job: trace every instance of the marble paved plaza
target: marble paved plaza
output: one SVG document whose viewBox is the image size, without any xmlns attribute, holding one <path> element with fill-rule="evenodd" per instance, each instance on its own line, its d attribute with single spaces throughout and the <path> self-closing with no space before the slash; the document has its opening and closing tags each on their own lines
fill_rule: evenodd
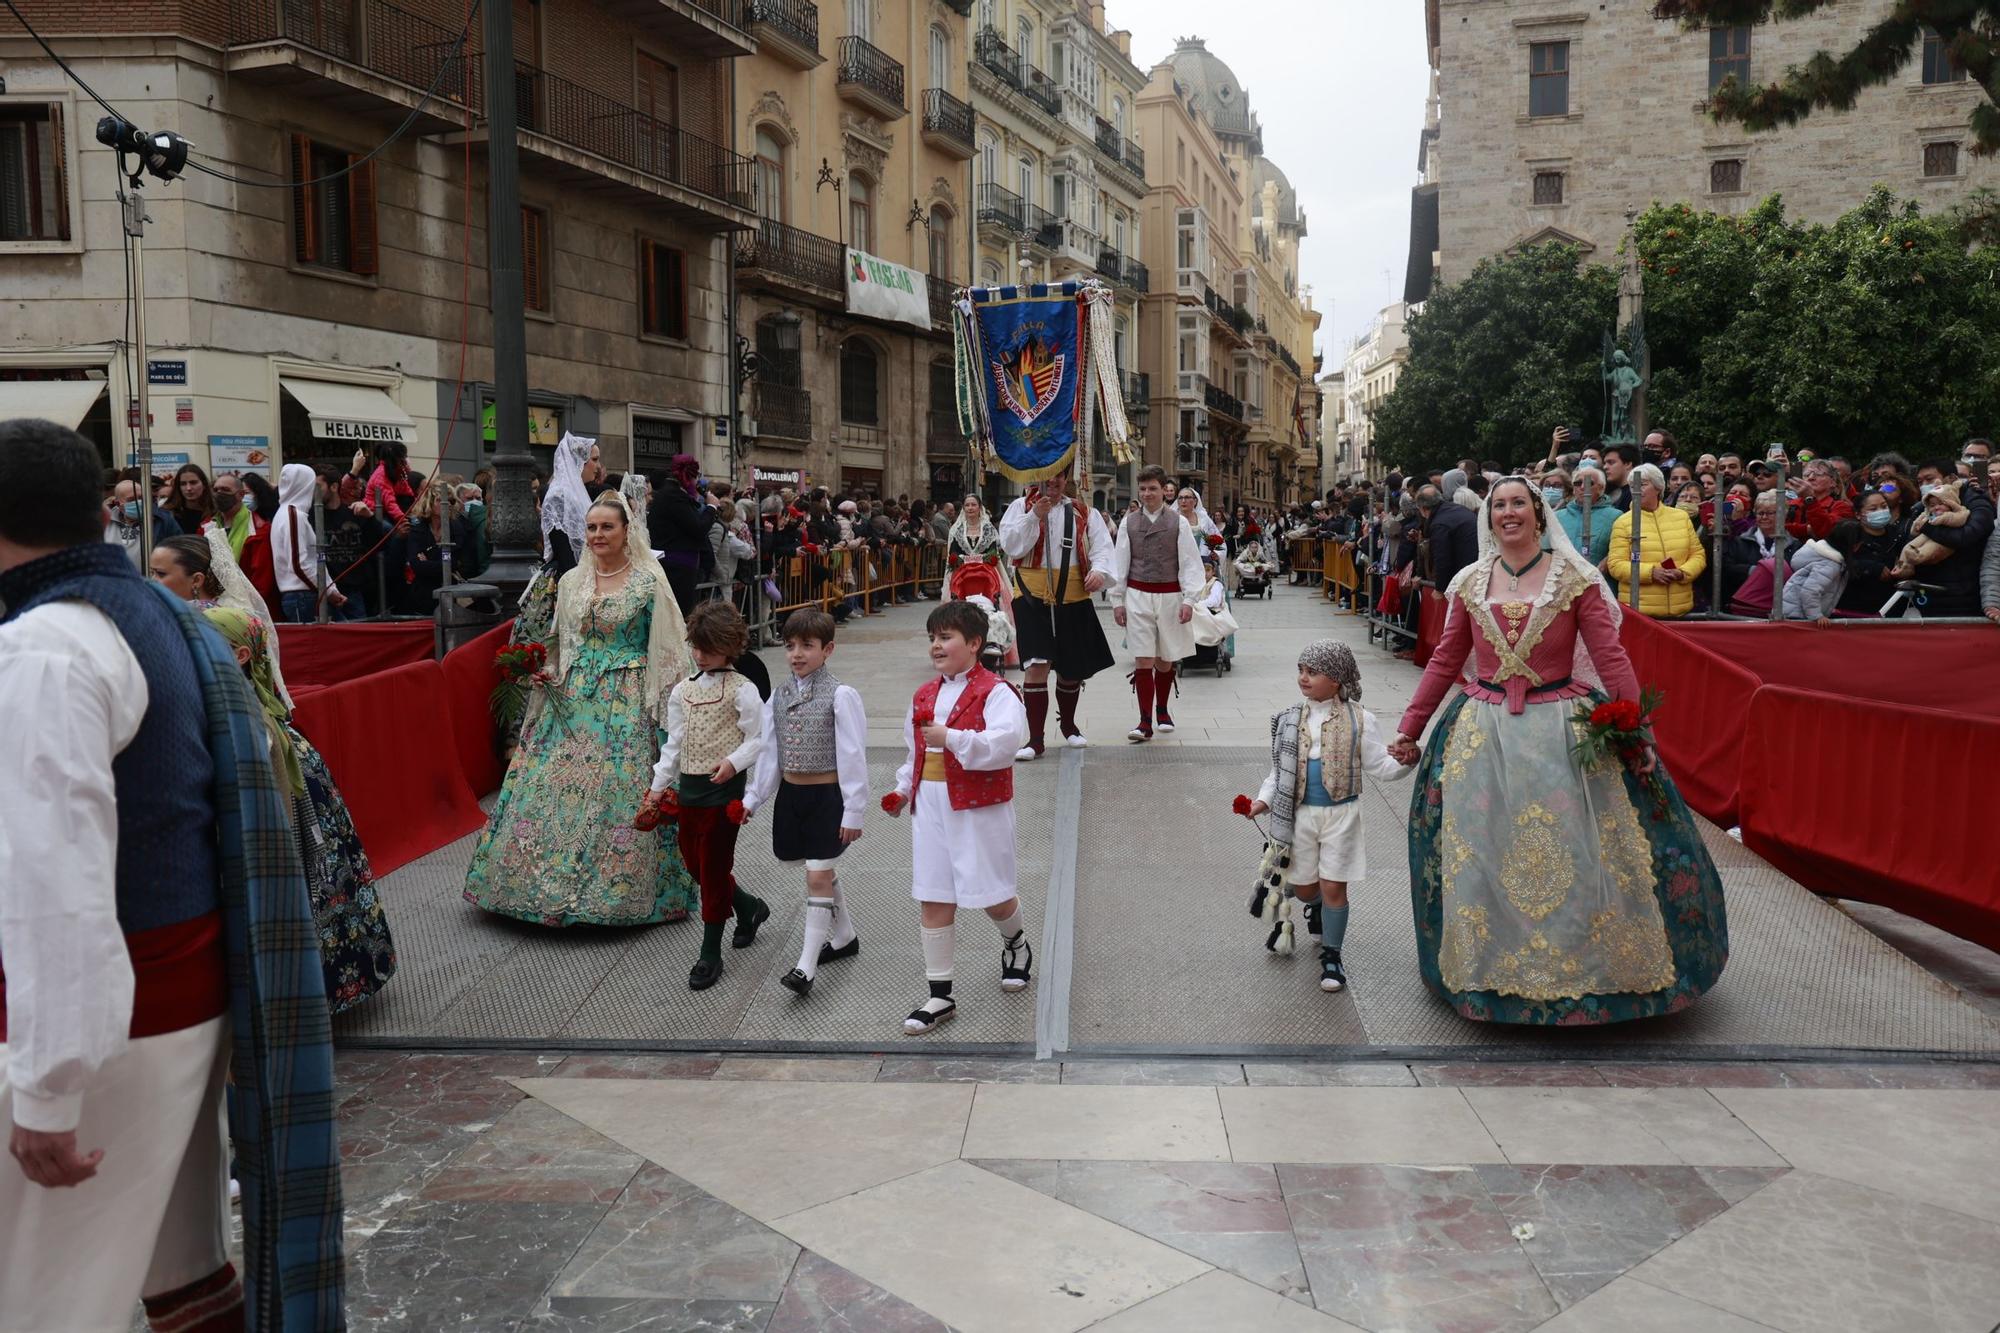
<svg viewBox="0 0 2000 1333">
<path fill-rule="evenodd" d="M 801 1007 L 772 983 L 797 946 L 789 904 L 713 993 L 689 997 L 687 928 L 556 936 L 487 920 L 455 897 L 470 845 L 450 847 L 386 881 L 404 971 L 382 996 L 340 1021 L 339 1112 L 348 1209 L 350 1326 L 358 1330 L 994 1331 L 1496 1333 L 1993 1332 L 2000 1319 L 2000 959 L 1889 911 L 1824 902 L 1709 830 L 1730 895 L 1733 958 L 1720 987 L 1684 1015 L 1599 1033 L 1513 1033 L 1458 1021 L 1414 983 L 1399 786 L 1370 792 L 1370 883 L 1356 889 L 1352 991 L 1320 996 L 1308 960 L 1265 956 L 1241 901 L 1255 847 L 1226 802 L 1257 779 L 1266 717 L 1290 696 L 1298 644 L 1331 633 L 1355 643 L 1372 708 L 1392 727 L 1417 678 L 1310 594 L 1246 605 L 1236 671 L 1184 684 L 1175 738 L 1128 748 L 1130 692 L 1109 673 L 1085 696 L 1092 749 L 1021 773 L 1022 888 L 1045 944 L 1034 991 L 1008 998 L 981 983 L 990 960 L 976 920 L 961 932 L 961 1017 L 938 1044 L 897 1035 L 917 992 L 905 827 L 874 816 L 845 877 L 869 947 Z M 865 694 L 877 787 L 893 764 L 902 705 L 924 675 L 919 606 L 843 628 L 834 669 Z M 756 846 L 745 837 L 745 881 L 786 893 Z"/>
</svg>

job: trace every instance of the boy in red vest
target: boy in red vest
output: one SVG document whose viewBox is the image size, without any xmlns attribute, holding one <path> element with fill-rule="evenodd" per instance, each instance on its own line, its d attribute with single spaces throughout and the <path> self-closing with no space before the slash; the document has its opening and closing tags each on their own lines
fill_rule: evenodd
<svg viewBox="0 0 2000 1333">
<path fill-rule="evenodd" d="M 922 944 L 930 998 L 904 1021 L 905 1035 L 927 1034 L 954 1016 L 954 922 L 958 907 L 983 909 L 994 922 L 1002 937 L 1001 990 L 1018 993 L 1029 984 L 1034 953 L 1026 938 L 1016 884 L 1015 816 L 1012 804 L 1012 765 L 1029 732 L 1026 710 L 1013 688 L 978 663 L 987 633 L 986 614 L 968 602 L 941 603 L 927 618 L 931 662 L 940 675 L 917 690 L 904 727 L 909 756 L 898 772 L 895 789 L 883 798 L 883 810 L 895 817 L 907 805 L 913 808 L 913 894 L 921 908 Z"/>
</svg>

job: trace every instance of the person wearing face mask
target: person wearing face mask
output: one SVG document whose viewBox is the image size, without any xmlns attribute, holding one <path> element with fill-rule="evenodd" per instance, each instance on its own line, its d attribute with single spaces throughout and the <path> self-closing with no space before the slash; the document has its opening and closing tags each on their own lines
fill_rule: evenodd
<svg viewBox="0 0 2000 1333">
<path fill-rule="evenodd" d="M 1971 617 L 1983 614 L 1980 582 L 1983 564 L 1995 526 L 1995 502 L 1983 487 L 1968 482 L 1960 486 L 1958 501 L 1967 514 L 1961 525 L 1951 527 L 1927 524 L 1922 534 L 1950 550 L 1943 561 L 1924 566 L 1918 573 L 1919 582 L 1938 586 L 1939 590 L 1928 594 L 1922 608 L 1925 617 Z M 1943 459 L 1920 464 L 1917 473 L 1919 497 L 1929 497 L 1943 484 L 1956 478 L 1956 465 Z"/>
<path fill-rule="evenodd" d="M 122 545 L 136 568 L 144 572 L 148 553 L 142 551 L 142 532 L 140 487 L 129 470 L 115 486 L 107 508 L 109 519 L 105 527 L 104 539 L 107 543 Z M 154 536 L 155 543 L 180 534 L 181 530 L 173 517 L 165 510 L 156 505 L 153 510 Z"/>
<path fill-rule="evenodd" d="M 257 515 L 246 500 L 242 477 L 235 473 L 220 473 L 213 480 L 214 517 L 210 520 L 227 538 L 232 554 L 252 585 L 268 605 L 279 604 L 280 597 L 275 575 L 268 523 Z"/>
<path fill-rule="evenodd" d="M 1603 472 L 1596 465 L 1585 462 L 1578 465 L 1571 483 L 1571 498 L 1557 513 L 1557 519 L 1574 545 L 1595 565 L 1601 565 L 1609 549 L 1612 526 L 1618 516 L 1618 509 L 1603 502 Z M 1585 540 L 1585 508 L 1589 509 L 1589 539 Z"/>
<path fill-rule="evenodd" d="M 1559 467 L 1553 467 L 1542 473 L 1539 485 L 1541 495 L 1550 512 L 1558 515 L 1570 503 L 1571 485 L 1568 472 Z M 1551 549 L 1548 536 L 1544 534 L 1544 549 Z"/>
<path fill-rule="evenodd" d="M 1838 602 L 1841 611 L 1853 614 L 1873 615 L 1878 613 L 1893 591 L 1894 580 L 1888 576 L 1908 538 L 1907 528 L 1900 520 L 1887 495 L 1878 489 L 1868 491 L 1861 496 L 1858 520 L 1862 526 L 1861 538 L 1847 557 L 1848 577 Z"/>
</svg>

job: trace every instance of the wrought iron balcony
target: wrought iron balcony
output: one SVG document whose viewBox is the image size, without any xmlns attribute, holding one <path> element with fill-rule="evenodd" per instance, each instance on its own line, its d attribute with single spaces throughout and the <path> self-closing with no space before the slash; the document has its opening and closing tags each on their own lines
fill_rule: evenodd
<svg viewBox="0 0 2000 1333">
<path fill-rule="evenodd" d="M 1021 196 L 997 184 L 988 183 L 979 187 L 978 202 L 978 220 L 981 226 L 992 225 L 1013 233 L 1025 231 L 1028 206 Z"/>
<path fill-rule="evenodd" d="M 458 32 L 379 0 L 326 8 L 306 0 L 233 0 L 229 12 L 229 49 L 225 64 L 230 75 L 261 84 L 289 84 L 315 102 L 349 111 L 401 117 L 422 106 L 413 128 L 421 134 L 466 128 L 468 96 L 477 97 L 470 59 L 458 45 Z M 436 94 L 426 105 L 422 95 L 436 80 Z"/>
<path fill-rule="evenodd" d="M 1061 88 L 1057 82 L 1033 64 L 1022 59 L 1023 91 L 1030 101 L 1039 106 L 1051 116 L 1060 117 L 1062 108 Z"/>
<path fill-rule="evenodd" d="M 1294 355 L 1283 345 L 1279 344 L 1277 350 L 1278 358 L 1291 372 L 1294 376 L 1303 378 L 1303 373 L 1299 363 Z"/>
<path fill-rule="evenodd" d="M 1129 137 L 1122 140 L 1120 157 L 1126 168 L 1143 181 L 1145 177 L 1145 156 L 1143 148 Z"/>
<path fill-rule="evenodd" d="M 962 160 L 971 159 L 975 150 L 975 117 L 972 107 L 943 88 L 931 88 L 924 91 L 922 122 L 922 133 L 926 142 Z"/>
<path fill-rule="evenodd" d="M 516 62 L 517 113 L 520 129 L 636 172 L 715 199 L 747 206 L 754 165 L 753 160 L 542 69 Z M 472 93 L 475 105 L 484 108 L 479 73 L 484 57 L 475 57 Z M 551 155 L 524 141 L 523 148 L 541 158 Z"/>
<path fill-rule="evenodd" d="M 837 59 L 837 88 L 840 94 L 892 120 L 907 114 L 904 67 L 886 53 L 856 35 L 840 38 Z"/>
<path fill-rule="evenodd" d="M 844 253 L 841 243 L 765 217 L 755 231 L 739 233 L 735 258 L 736 267 L 758 271 L 771 280 L 824 293 L 842 293 L 845 289 Z"/>
<path fill-rule="evenodd" d="M 1149 293 L 1149 270 L 1145 264 L 1128 256 L 1122 259 L 1122 273 L 1124 285 L 1139 293 Z"/>
<path fill-rule="evenodd" d="M 752 384 L 752 413 L 755 418 L 758 436 L 809 442 L 812 438 L 812 395 L 805 388 L 754 380 Z"/>
<path fill-rule="evenodd" d="M 1245 409 L 1241 400 L 1228 393 L 1213 383 L 1208 383 L 1204 389 L 1204 402 L 1211 412 L 1218 413 L 1238 422 L 1246 422 Z"/>
<path fill-rule="evenodd" d="M 1025 204 L 1026 219 L 1022 229 L 1025 244 L 1052 252 L 1062 248 L 1064 237 L 1064 228 L 1062 220 L 1047 210 L 1033 204 Z"/>
<path fill-rule="evenodd" d="M 1012 48 L 998 32 L 988 27 L 975 37 L 974 58 L 976 63 L 990 71 L 1003 83 L 1017 91 L 1048 114 L 1060 117 L 1062 104 L 1060 88 L 1052 79 Z"/>
<path fill-rule="evenodd" d="M 949 333 L 954 285 L 948 277 L 929 275 L 927 279 L 927 291 L 933 331 L 941 333 Z"/>
<path fill-rule="evenodd" d="M 1122 272 L 1121 255 L 1114 247 L 1100 247 L 1095 267 L 1098 274 L 1115 283 L 1120 280 Z"/>
<path fill-rule="evenodd" d="M 1205 473 L 1207 469 L 1209 447 L 1205 444 L 1181 442 L 1176 447 L 1176 460 L 1177 470 L 1188 473 Z"/>
<path fill-rule="evenodd" d="M 1095 141 L 1097 148 L 1115 161 L 1119 159 L 1121 137 L 1112 123 L 1101 116 L 1095 119 Z"/>
<path fill-rule="evenodd" d="M 743 16 L 749 31 L 759 40 L 760 50 L 767 50 L 799 68 L 813 68 L 825 60 L 819 48 L 819 17 L 817 5 L 810 0 L 746 0 Z"/>
</svg>

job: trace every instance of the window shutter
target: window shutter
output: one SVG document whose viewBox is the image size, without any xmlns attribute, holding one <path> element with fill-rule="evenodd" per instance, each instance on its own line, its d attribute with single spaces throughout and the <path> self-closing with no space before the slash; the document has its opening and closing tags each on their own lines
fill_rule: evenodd
<svg viewBox="0 0 2000 1333">
<path fill-rule="evenodd" d="M 53 163 L 53 174 L 56 196 L 54 204 L 55 239 L 69 240 L 71 236 L 69 206 L 67 191 L 66 130 L 63 104 L 53 102 L 49 107 Z"/>
<path fill-rule="evenodd" d="M 295 184 L 293 191 L 295 259 L 302 263 L 318 262 L 320 252 L 317 211 L 317 187 L 299 184 L 311 179 L 313 168 L 312 142 L 308 135 L 295 133 L 290 136 L 292 178 Z"/>
<path fill-rule="evenodd" d="M 538 311 L 546 311 L 549 306 L 543 286 L 542 245 L 541 239 L 542 217 L 536 210 L 523 205 L 521 212 L 523 279 L 527 306 Z"/>
<path fill-rule="evenodd" d="M 665 250 L 666 259 L 664 279 L 665 289 L 663 295 L 667 312 L 666 331 L 672 337 L 685 338 L 688 333 L 684 252 L 677 250 Z"/>
<path fill-rule="evenodd" d="M 379 247 L 377 217 L 377 192 L 376 165 L 374 161 L 361 162 L 358 155 L 350 155 L 348 161 L 351 169 L 346 180 L 349 196 L 351 243 L 350 270 L 356 274 L 373 275 L 379 273 Z"/>
<path fill-rule="evenodd" d="M 648 333 L 660 332 L 660 315 L 659 288 L 657 278 L 657 247 L 650 241 L 641 240 L 641 273 L 642 331 Z"/>
</svg>

